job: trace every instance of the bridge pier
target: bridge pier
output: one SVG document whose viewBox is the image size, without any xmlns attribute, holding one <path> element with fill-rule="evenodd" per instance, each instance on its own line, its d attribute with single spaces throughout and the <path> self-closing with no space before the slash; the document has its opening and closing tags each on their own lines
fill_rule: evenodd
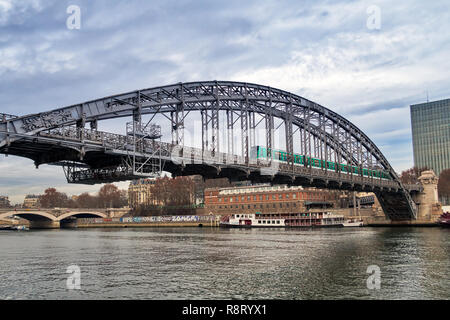
<svg viewBox="0 0 450 320">
<path fill-rule="evenodd" d="M 439 203 L 437 190 L 438 178 L 432 170 L 428 170 L 423 172 L 419 178 L 418 178 L 423 187 L 423 191 L 413 195 L 413 199 L 418 205 L 418 214 L 417 218 L 421 220 L 436 221 L 442 213 L 442 207 L 440 203 Z"/>
</svg>

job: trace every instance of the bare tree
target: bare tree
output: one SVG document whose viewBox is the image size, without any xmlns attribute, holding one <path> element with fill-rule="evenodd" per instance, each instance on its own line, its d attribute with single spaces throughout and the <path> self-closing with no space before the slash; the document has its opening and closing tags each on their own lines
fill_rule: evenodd
<svg viewBox="0 0 450 320">
<path fill-rule="evenodd" d="M 47 208 L 64 207 L 68 204 L 68 198 L 66 194 L 64 193 L 59 192 L 54 188 L 47 188 L 44 193 L 39 199 L 41 207 Z"/>
<path fill-rule="evenodd" d="M 423 171 L 429 170 L 429 168 L 425 166 L 421 168 L 415 167 L 402 171 L 399 178 L 400 178 L 401 182 L 407 184 L 415 184 L 419 182 L 419 180 L 418 179 Z"/>
<path fill-rule="evenodd" d="M 450 168 L 442 171 L 439 176 L 438 187 L 437 185 L 439 197 L 444 197 L 448 199 L 450 199 Z"/>
</svg>

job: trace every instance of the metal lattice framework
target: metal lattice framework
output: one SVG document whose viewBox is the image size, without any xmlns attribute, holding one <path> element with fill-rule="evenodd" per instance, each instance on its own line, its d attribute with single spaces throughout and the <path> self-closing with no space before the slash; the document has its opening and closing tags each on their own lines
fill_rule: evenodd
<svg viewBox="0 0 450 320">
<path fill-rule="evenodd" d="M 348 189 L 366 188 L 376 193 L 387 215 L 394 220 L 415 218 L 415 204 L 390 164 L 375 144 L 351 122 L 333 111 L 300 96 L 281 90 L 256 84 L 222 81 L 182 83 L 140 90 L 99 99 L 46 112 L 19 117 L 4 117 L 0 125 L 0 152 L 19 155 L 32 158 L 38 165 L 42 163 L 58 163 L 66 166 L 69 182 L 80 182 L 84 179 L 119 181 L 119 174 L 112 175 L 111 171 L 120 172 L 127 169 L 126 157 L 140 158 L 141 175 L 145 175 L 147 169 L 155 172 L 157 153 L 160 159 L 170 162 L 168 170 L 176 174 L 199 173 L 208 176 L 207 169 L 213 167 L 218 177 L 224 169 L 234 170 L 230 176 L 234 176 L 239 170 L 245 173 L 245 178 L 262 177 L 254 172 L 258 168 L 273 167 L 273 163 L 252 162 L 250 154 L 252 146 L 256 145 L 256 130 L 262 127 L 265 134 L 264 147 L 271 149 L 276 148 L 275 133 L 282 125 L 284 130 L 284 147 L 286 151 L 337 163 L 384 171 L 391 177 L 391 181 L 344 174 L 338 167 L 334 173 L 324 169 L 318 171 L 305 164 L 304 168 L 297 168 L 292 157 L 288 157 L 286 163 L 277 166 L 277 172 L 271 174 L 268 180 L 274 183 L 304 184 L 315 185 L 314 181 L 320 181 L 319 186 L 343 188 L 345 183 L 349 185 Z M 155 126 L 151 122 L 157 114 L 162 115 L 170 121 L 172 134 L 172 144 L 165 144 L 135 133 L 149 126 Z M 186 116 L 197 111 L 201 120 L 201 149 L 188 148 L 184 143 L 184 132 Z M 97 132 L 97 121 L 122 117 L 131 117 L 133 130 L 123 136 Z M 35 149 L 37 144 L 55 146 L 56 141 L 66 149 L 51 155 L 43 153 L 42 149 Z M 105 154 L 123 154 L 120 163 L 108 163 L 109 159 L 99 157 L 100 149 Z M 235 134 L 238 128 L 241 139 L 240 156 L 236 156 Z M 227 139 L 227 145 L 222 152 L 218 137 L 223 134 Z M 142 122 L 142 115 L 152 115 L 146 126 Z M 219 128 L 221 117 L 226 117 L 226 128 Z M 197 170 L 188 170 L 190 163 L 196 164 Z M 173 161 L 174 149 L 180 161 Z M 86 123 L 91 123 L 91 130 L 84 129 Z M 84 167 L 84 171 L 76 171 L 75 167 Z M 101 143 L 101 148 L 95 147 L 95 142 Z M 145 168 L 146 164 L 152 162 L 151 168 Z M 92 161 L 96 154 L 99 161 Z M 93 178 L 96 169 L 98 178 Z M 137 170 L 133 164 L 133 174 Z M 67 164 L 72 160 L 73 166 Z M 76 175 L 80 176 L 70 181 Z"/>
</svg>

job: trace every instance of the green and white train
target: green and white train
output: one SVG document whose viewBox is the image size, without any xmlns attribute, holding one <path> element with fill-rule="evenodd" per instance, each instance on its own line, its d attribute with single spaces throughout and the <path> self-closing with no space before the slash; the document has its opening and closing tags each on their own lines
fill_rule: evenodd
<svg viewBox="0 0 450 320">
<path fill-rule="evenodd" d="M 281 150 L 270 149 L 259 146 L 255 146 L 251 148 L 251 153 L 250 155 L 252 159 L 272 160 L 282 162 L 286 162 L 293 157 L 293 161 L 295 165 L 301 165 L 305 166 L 305 161 L 308 166 L 316 168 L 323 168 L 327 170 L 336 171 L 340 170 L 341 172 L 354 174 L 355 175 L 361 175 L 361 169 L 360 167 L 328 161 L 316 158 L 308 157 L 298 154 L 291 154 Z M 384 170 L 377 170 L 366 168 L 362 168 L 362 175 L 366 177 L 372 177 L 382 179 L 392 180 L 392 178 L 388 172 Z"/>
</svg>

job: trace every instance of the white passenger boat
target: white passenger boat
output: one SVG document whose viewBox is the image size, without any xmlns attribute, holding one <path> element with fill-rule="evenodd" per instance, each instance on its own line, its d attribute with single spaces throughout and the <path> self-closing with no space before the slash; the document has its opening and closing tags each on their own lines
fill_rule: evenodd
<svg viewBox="0 0 450 320">
<path fill-rule="evenodd" d="M 296 227 L 342 227 L 344 222 L 344 216 L 328 212 L 288 213 L 282 213 L 270 214 L 258 212 L 254 214 L 234 214 L 223 217 L 220 223 L 220 227 L 237 228 L 252 228 L 256 227 L 263 228 L 273 228 Z"/>
</svg>

